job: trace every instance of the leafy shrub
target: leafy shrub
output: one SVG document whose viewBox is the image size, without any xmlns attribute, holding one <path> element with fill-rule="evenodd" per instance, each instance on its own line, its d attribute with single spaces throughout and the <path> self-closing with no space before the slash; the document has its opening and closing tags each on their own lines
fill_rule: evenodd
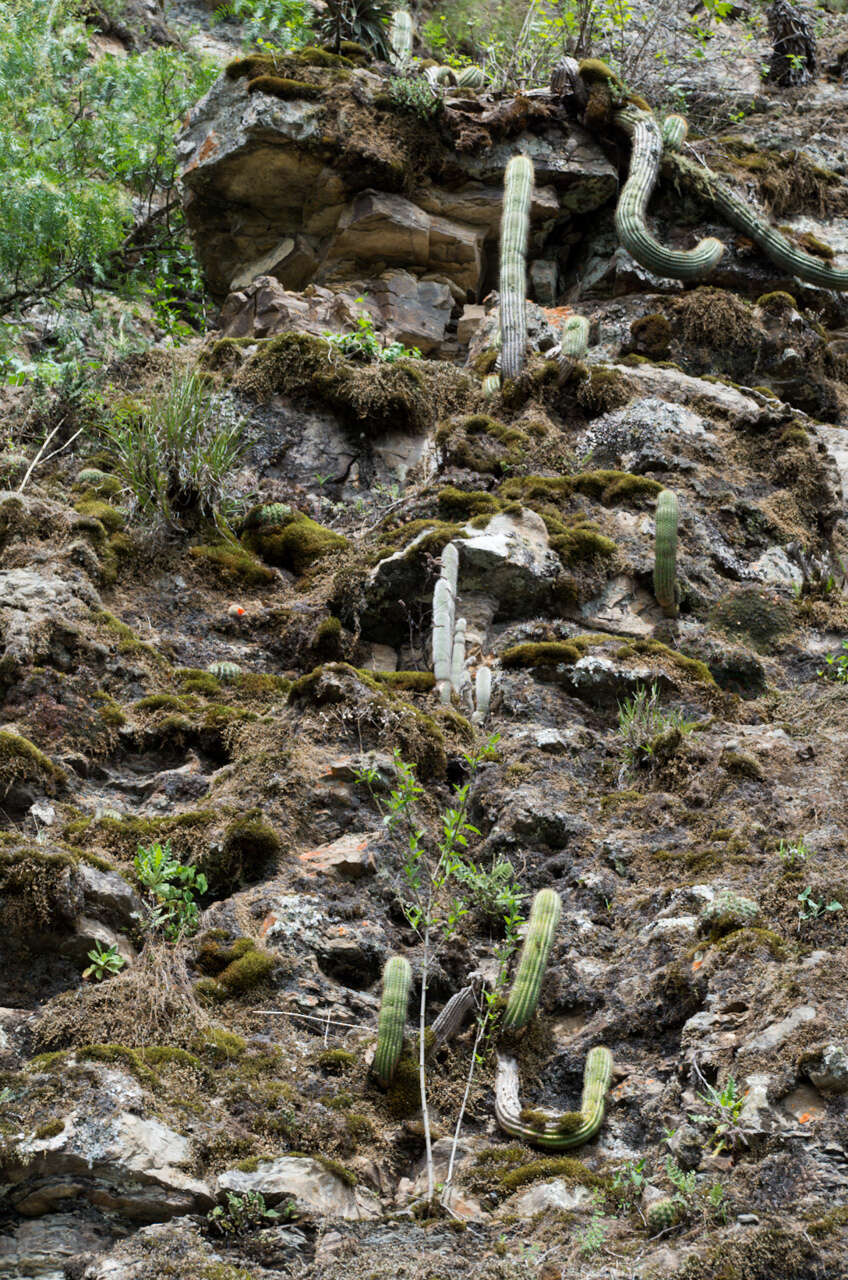
<svg viewBox="0 0 848 1280">
<path fill-rule="evenodd" d="M 417 347 L 407 348 L 400 342 L 384 343 L 375 330 L 372 316 L 366 311 L 361 311 L 356 319 L 356 330 L 350 334 L 339 334 L 327 331 L 323 335 L 331 346 L 349 358 L 365 362 L 375 360 L 386 363 L 392 363 L 403 358 L 421 358 L 421 351 Z"/>
<path fill-rule="evenodd" d="M 113 469 L 131 495 L 135 514 L 144 519 L 158 518 L 175 525 L 188 513 L 210 515 L 227 510 L 225 501 L 226 483 L 248 446 L 241 420 L 235 417 L 226 400 L 210 391 L 199 373 L 175 372 L 167 389 L 152 400 L 144 413 L 127 412 L 103 429 Z"/>
<path fill-rule="evenodd" d="M 256 1191 L 248 1191 L 243 1194 L 227 1192 L 227 1205 L 217 1205 L 207 1215 L 206 1221 L 216 1233 L 225 1236 L 240 1236 L 257 1227 L 270 1224 L 277 1219 L 289 1219 L 294 1215 L 295 1207 L 293 1200 L 281 1205 L 280 1211 L 267 1207 L 263 1195 Z"/>
<path fill-rule="evenodd" d="M 134 862 L 135 872 L 140 884 L 146 892 L 144 926 L 154 932 L 162 931 L 169 940 L 176 941 L 196 931 L 200 915 L 194 894 L 204 894 L 208 888 L 205 876 L 193 867 L 180 864 L 172 857 L 170 840 L 163 845 L 155 843 L 148 847 L 139 846 Z"/>
<path fill-rule="evenodd" d="M 214 20 L 219 22 L 234 18 L 242 24 L 245 38 L 247 42 L 268 38 L 287 51 L 308 42 L 311 32 L 312 7 L 303 0 L 229 0 L 215 9 Z"/>
<path fill-rule="evenodd" d="M 326 0 L 325 7 L 315 26 L 321 38 L 332 44 L 335 52 L 340 52 L 342 41 L 351 41 L 370 49 L 379 57 L 388 59 L 388 26 L 392 6 L 385 0 Z"/>
<path fill-rule="evenodd" d="M 426 121 L 438 114 L 442 108 L 442 100 L 427 80 L 419 77 L 397 76 L 390 79 L 388 87 L 388 95 L 395 107 L 409 112 Z"/>
<path fill-rule="evenodd" d="M 205 91 L 217 73 L 190 54 L 160 47 L 129 58 L 106 54 L 92 60 L 85 25 L 78 20 L 76 0 L 17 0 L 0 6 L 0 183 L 4 192 L 0 247 L 0 307 L 22 303 L 83 276 L 97 283 L 113 267 L 109 257 L 121 247 L 133 219 L 133 196 L 152 209 L 175 189 L 176 159 L 172 145 L 174 130 L 187 108 Z"/>
</svg>

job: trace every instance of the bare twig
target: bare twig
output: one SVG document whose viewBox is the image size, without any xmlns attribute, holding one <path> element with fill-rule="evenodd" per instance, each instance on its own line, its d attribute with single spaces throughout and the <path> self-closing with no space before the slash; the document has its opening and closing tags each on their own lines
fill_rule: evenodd
<svg viewBox="0 0 848 1280">
<path fill-rule="evenodd" d="M 26 472 L 17 491 L 19 494 L 23 491 L 35 467 L 41 462 L 46 462 L 68 448 L 71 443 L 81 434 L 83 428 L 79 428 L 65 443 L 45 457 L 42 457 L 45 449 L 67 419 L 63 418 L 48 435 Z"/>
</svg>

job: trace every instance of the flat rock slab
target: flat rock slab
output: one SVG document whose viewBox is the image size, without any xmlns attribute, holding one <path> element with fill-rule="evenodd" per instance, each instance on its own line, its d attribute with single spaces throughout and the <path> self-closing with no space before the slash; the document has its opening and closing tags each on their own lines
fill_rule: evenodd
<svg viewBox="0 0 848 1280">
<path fill-rule="evenodd" d="M 217 1178 L 217 1193 L 230 1192 L 241 1194 L 250 1191 L 260 1192 L 269 1204 L 275 1204 L 284 1199 L 293 1198 L 301 1211 L 323 1217 L 357 1220 L 377 1218 L 380 1214 L 380 1202 L 374 1194 L 362 1188 L 350 1185 L 315 1159 L 305 1157 L 285 1156 L 272 1160 L 258 1162 L 256 1169 L 248 1171 L 233 1169 L 225 1171 Z"/>
</svg>

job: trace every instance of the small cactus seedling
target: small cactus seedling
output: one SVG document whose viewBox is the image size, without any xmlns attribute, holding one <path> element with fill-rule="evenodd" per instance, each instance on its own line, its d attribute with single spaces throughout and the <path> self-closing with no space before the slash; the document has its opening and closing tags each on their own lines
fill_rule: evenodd
<svg viewBox="0 0 848 1280">
<path fill-rule="evenodd" d="M 656 1235 L 678 1224 L 681 1217 L 681 1205 L 673 1198 L 663 1198 L 654 1201 L 648 1206 L 645 1216 L 649 1235 Z"/>
<path fill-rule="evenodd" d="M 584 1080 L 580 1110 L 575 1112 L 554 1113 L 538 1109 L 522 1110 L 519 1100 L 519 1081 L 517 1063 L 510 1057 L 498 1054 L 495 1085 L 495 1113 L 498 1124 L 508 1134 L 530 1144 L 551 1150 L 564 1150 L 584 1144 L 598 1132 L 603 1122 L 606 1096 L 612 1077 L 612 1055 L 606 1047 L 598 1046 L 589 1051 L 584 1071 Z"/>
<path fill-rule="evenodd" d="M 534 180 L 533 164 L 529 156 L 517 155 L 512 158 L 506 168 L 500 243 L 500 303 L 501 373 L 504 378 L 514 378 L 521 372 L 524 362 L 527 338 L 526 295 L 526 261 L 529 232 L 529 222 Z"/>
<path fill-rule="evenodd" d="M 378 1021 L 377 1045 L 373 1065 L 374 1072 L 381 1084 L 386 1088 L 391 1082 L 401 1055 L 411 982 L 411 969 L 407 960 L 399 956 L 391 956 L 385 965 L 383 977 L 383 988 Z"/>
<path fill-rule="evenodd" d="M 527 932 L 503 1020 L 504 1027 L 516 1030 L 524 1027 L 531 1019 L 537 1007 L 542 981 L 556 930 L 561 916 L 562 906 L 559 894 L 551 889 L 543 889 L 536 894 L 532 907 Z"/>
<path fill-rule="evenodd" d="M 572 361 L 581 359 L 585 356 L 588 346 L 589 332 L 590 328 L 588 320 L 584 317 L 579 315 L 573 315 L 566 318 L 561 328 L 561 357 Z"/>
<path fill-rule="evenodd" d="M 678 589 L 676 579 L 676 566 L 678 531 L 678 499 L 672 490 L 663 490 L 658 496 L 655 518 L 655 547 L 654 590 L 657 601 L 668 616 L 676 616 L 678 604 Z"/>
<path fill-rule="evenodd" d="M 688 123 L 683 115 L 671 114 L 663 121 L 661 131 L 664 150 L 675 151 L 680 149 L 688 134 Z"/>
</svg>

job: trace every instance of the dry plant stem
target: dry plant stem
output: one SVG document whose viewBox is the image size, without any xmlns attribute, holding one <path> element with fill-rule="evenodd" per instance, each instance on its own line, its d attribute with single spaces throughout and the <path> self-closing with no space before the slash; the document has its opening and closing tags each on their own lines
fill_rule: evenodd
<svg viewBox="0 0 848 1280">
<path fill-rule="evenodd" d="M 432 1204 L 434 1193 L 434 1172 L 432 1150 L 432 1139 L 427 1098 L 425 1065 L 426 1059 L 425 1037 L 426 1025 L 426 1007 L 430 938 L 429 912 L 432 905 L 432 890 L 431 892 L 424 937 L 424 955 L 422 967 L 420 1007 L 419 1012 L 419 1084 L 423 1125 L 424 1129 L 428 1195 L 428 1204 Z"/>
<path fill-rule="evenodd" d="M 450 1212 L 450 1201 L 452 1193 L 452 1179 L 457 1149 L 477 1062 L 477 1055 L 480 1042 L 485 1030 L 487 1019 L 482 1016 L 478 1018 L 477 1030 L 471 1053 L 471 1058 L 464 1093 L 453 1138 L 447 1173 L 441 1200 L 442 1206 Z"/>
</svg>

